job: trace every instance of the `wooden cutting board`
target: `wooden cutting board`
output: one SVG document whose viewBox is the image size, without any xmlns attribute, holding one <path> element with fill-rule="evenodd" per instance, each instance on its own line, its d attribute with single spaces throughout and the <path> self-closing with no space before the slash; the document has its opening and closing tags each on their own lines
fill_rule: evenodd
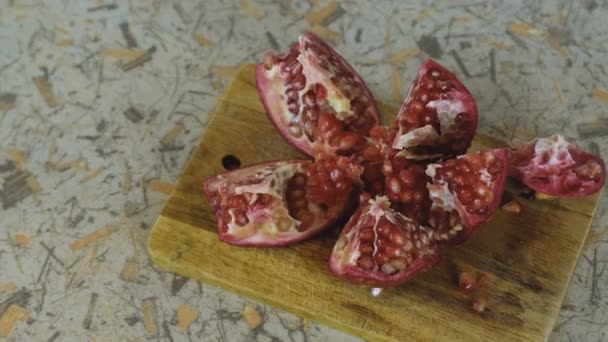
<svg viewBox="0 0 608 342">
<path fill-rule="evenodd" d="M 202 179 L 223 171 L 222 160 L 227 155 L 236 156 L 244 165 L 271 160 L 303 156 L 283 141 L 270 122 L 259 99 L 255 85 L 253 64 L 240 69 L 234 81 L 217 104 L 208 128 L 154 227 L 149 240 L 149 253 L 153 261 L 167 270 L 245 295 L 296 314 L 371 340 L 406 340 L 461 341 L 513 340 L 532 341 L 546 340 L 553 326 L 592 220 L 599 195 L 579 200 L 560 200 L 548 201 L 520 199 L 526 209 L 522 215 L 510 216 L 500 211 L 465 244 L 445 250 L 443 261 L 430 271 L 399 287 L 385 290 L 379 298 L 371 297 L 367 288 L 349 284 L 333 277 L 328 271 L 327 262 L 335 237 L 331 232 L 292 247 L 263 249 L 234 247 L 220 242 L 216 234 L 216 221 L 201 189 Z M 472 297 L 457 287 L 457 276 L 460 269 L 490 273 L 487 310 L 479 315 L 472 310 Z M 477 135 L 474 149 L 498 146 L 491 138 Z M 520 190 L 514 182 L 507 185 L 507 196 L 518 197 Z M 382 105 L 385 122 L 390 122 L 396 110 Z"/>
</svg>

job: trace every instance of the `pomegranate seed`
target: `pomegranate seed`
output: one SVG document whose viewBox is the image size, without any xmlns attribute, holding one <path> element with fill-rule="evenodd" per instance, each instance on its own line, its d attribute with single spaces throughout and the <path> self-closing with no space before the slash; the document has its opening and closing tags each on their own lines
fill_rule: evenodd
<svg viewBox="0 0 608 342">
<path fill-rule="evenodd" d="M 415 183 L 415 177 L 413 173 L 409 170 L 405 169 L 399 172 L 399 177 L 402 181 L 403 185 L 409 188 L 413 187 Z"/>
<path fill-rule="evenodd" d="M 374 248 L 372 244 L 370 243 L 362 243 L 360 246 L 360 250 L 362 254 L 371 254 L 374 250 Z"/>
<path fill-rule="evenodd" d="M 382 140 L 386 138 L 387 136 L 387 128 L 383 126 L 374 126 L 370 131 L 370 137 L 375 140 Z"/>
<path fill-rule="evenodd" d="M 373 258 L 369 255 L 361 255 L 357 260 L 357 265 L 360 267 L 364 269 L 371 269 L 375 266 Z"/>
<path fill-rule="evenodd" d="M 363 151 L 363 155 L 366 160 L 371 162 L 380 161 L 382 158 L 381 151 L 375 146 L 367 146 Z"/>
<path fill-rule="evenodd" d="M 306 208 L 308 207 L 308 200 L 305 198 L 301 198 L 295 201 L 291 204 L 295 209 Z"/>
<path fill-rule="evenodd" d="M 376 263 L 380 265 L 383 265 L 387 263 L 388 261 L 388 257 L 385 253 L 381 252 L 378 252 L 375 257 Z"/>
<path fill-rule="evenodd" d="M 320 84 L 316 84 L 315 90 L 316 96 L 318 102 L 324 102 L 327 97 L 327 89 L 323 86 Z"/>
<path fill-rule="evenodd" d="M 501 207 L 504 212 L 511 214 L 518 215 L 522 212 L 523 208 L 521 204 L 516 200 L 512 200 L 505 204 Z"/>
<path fill-rule="evenodd" d="M 409 106 L 409 111 L 415 114 L 420 113 L 424 110 L 424 105 L 422 102 L 416 101 L 412 101 Z"/>
<path fill-rule="evenodd" d="M 377 230 L 377 232 L 380 236 L 387 237 L 390 235 L 392 228 L 391 224 L 388 221 L 382 220 L 378 223 Z"/>
<path fill-rule="evenodd" d="M 289 102 L 287 106 L 287 108 L 291 113 L 296 114 L 299 112 L 300 107 L 299 103 L 295 102 Z"/>
<path fill-rule="evenodd" d="M 399 271 L 406 268 L 408 264 L 407 260 L 404 258 L 400 257 L 394 259 L 390 262 L 392 266 L 396 268 Z"/>
<path fill-rule="evenodd" d="M 386 263 L 381 266 L 381 271 L 386 274 L 395 274 L 398 270 L 390 263 Z"/>
<path fill-rule="evenodd" d="M 306 230 L 313 224 L 314 220 L 314 214 L 313 214 L 305 209 L 301 210 L 297 213 L 296 219 L 302 223 L 297 227 L 298 232 L 299 231 L 304 231 Z"/>
<path fill-rule="evenodd" d="M 279 219 L 277 223 L 277 227 L 279 231 L 285 232 L 289 230 L 292 224 L 291 220 L 290 220 L 287 218 L 283 217 Z"/>
<path fill-rule="evenodd" d="M 269 52 L 267 53 L 266 53 L 264 57 L 264 61 L 263 61 L 265 69 L 270 70 L 277 62 L 275 53 Z"/>
<path fill-rule="evenodd" d="M 392 242 L 397 245 L 401 246 L 405 243 L 406 239 L 405 235 L 399 230 L 397 229 L 393 229 L 390 234 L 389 236 L 391 241 Z"/>
<path fill-rule="evenodd" d="M 369 228 L 360 232 L 359 237 L 360 240 L 363 241 L 373 241 L 374 237 L 374 234 L 371 228 Z"/>
<path fill-rule="evenodd" d="M 297 187 L 302 187 L 306 184 L 307 178 L 307 177 L 305 174 L 301 173 L 297 173 L 292 177 L 291 181 L 293 182 L 292 184 Z"/>
<path fill-rule="evenodd" d="M 399 247 L 391 246 L 386 246 L 386 248 L 384 250 L 386 254 L 390 257 L 398 257 L 402 255 L 403 253 L 403 252 Z"/>
<path fill-rule="evenodd" d="M 460 288 L 466 291 L 470 291 L 474 288 L 476 284 L 475 277 L 472 273 L 465 271 L 463 271 L 459 273 L 458 283 Z"/>
<path fill-rule="evenodd" d="M 344 133 L 340 136 L 339 136 L 335 138 L 339 140 L 338 150 L 343 151 L 347 151 L 355 148 L 358 143 L 359 145 L 361 137 L 358 135 L 354 133 Z"/>
<path fill-rule="evenodd" d="M 394 177 L 391 177 L 387 178 L 386 185 L 389 190 L 394 194 L 398 194 L 397 195 L 401 192 L 401 183 L 400 183 L 398 178 L 393 176 Z"/>
<path fill-rule="evenodd" d="M 249 221 L 247 217 L 244 212 L 235 210 L 234 214 L 235 216 L 235 223 L 240 226 L 243 226 L 249 223 Z"/>
<path fill-rule="evenodd" d="M 426 104 L 429 100 L 429 93 L 425 92 L 422 92 L 418 94 L 418 98 L 422 103 Z"/>
<path fill-rule="evenodd" d="M 301 137 L 303 132 L 299 124 L 295 123 L 297 124 L 291 125 L 289 126 L 289 130 L 288 128 L 290 134 L 296 137 Z"/>
<path fill-rule="evenodd" d="M 479 313 L 480 313 L 484 312 L 487 305 L 487 301 L 485 298 L 481 297 L 476 297 L 475 299 L 474 297 L 472 304 L 473 310 Z"/>
<path fill-rule="evenodd" d="M 359 203 L 362 205 L 368 203 L 371 198 L 371 195 L 368 193 L 361 193 L 359 196 Z"/>
</svg>

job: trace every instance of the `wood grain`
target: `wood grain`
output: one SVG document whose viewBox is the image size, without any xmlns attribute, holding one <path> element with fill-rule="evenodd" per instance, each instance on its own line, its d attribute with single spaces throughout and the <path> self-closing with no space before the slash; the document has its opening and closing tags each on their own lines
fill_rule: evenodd
<svg viewBox="0 0 608 342">
<path fill-rule="evenodd" d="M 554 324 L 571 276 L 590 226 L 599 195 L 579 200 L 561 200 L 547 201 L 519 199 L 526 209 L 521 216 L 510 216 L 500 211 L 464 245 L 447 249 L 439 266 L 401 286 L 386 290 L 379 298 L 371 298 L 367 288 L 351 285 L 335 278 L 328 272 L 327 261 L 334 239 L 332 232 L 295 246 L 271 249 L 237 248 L 219 242 L 216 233 L 216 221 L 201 190 L 202 179 L 223 171 L 221 160 L 225 155 L 235 155 L 245 165 L 263 161 L 303 156 L 285 143 L 268 120 L 255 88 L 254 67 L 250 65 L 241 68 L 232 84 L 218 103 L 211 121 L 199 145 L 156 223 L 149 239 L 149 253 L 154 262 L 168 270 L 248 296 L 294 313 L 372 340 L 419 340 L 466 341 L 509 340 L 532 341 L 546 340 Z M 488 272 L 491 279 L 487 311 L 482 314 L 475 314 L 471 308 L 471 296 L 457 289 L 457 274 L 460 269 Z M 500 142 L 479 134 L 474 143 L 474 149 L 498 146 Z M 509 182 L 506 196 L 518 197 L 519 189 L 515 183 Z M 395 109 L 381 105 L 382 113 L 396 113 Z"/>
</svg>

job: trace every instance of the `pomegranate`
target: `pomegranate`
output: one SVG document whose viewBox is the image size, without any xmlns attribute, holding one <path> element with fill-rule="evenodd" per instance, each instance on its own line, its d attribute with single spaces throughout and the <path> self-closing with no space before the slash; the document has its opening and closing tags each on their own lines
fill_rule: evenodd
<svg viewBox="0 0 608 342">
<path fill-rule="evenodd" d="M 360 207 L 350 219 L 342 231 L 330 255 L 329 266 L 331 272 L 337 276 L 353 283 L 380 288 L 398 285 L 410 279 L 419 273 L 430 268 L 440 260 L 440 254 L 439 247 L 433 238 L 433 231 L 426 227 L 416 224 L 415 221 L 393 210 L 387 196 L 377 196 Z"/>
<path fill-rule="evenodd" d="M 560 135 L 556 134 L 548 138 L 537 138 L 529 142 L 517 143 L 509 151 L 509 158 L 510 162 L 509 175 L 520 180 L 527 186 L 538 193 L 558 197 L 580 197 L 592 194 L 600 190 L 605 183 L 606 173 L 604 161 L 600 158 L 580 149 L 575 145 L 568 142 Z"/>
<path fill-rule="evenodd" d="M 325 201 L 323 195 L 315 194 L 312 182 L 318 182 L 319 172 L 311 174 L 306 170 L 314 167 L 311 161 L 295 160 L 272 161 L 254 165 L 223 173 L 204 180 L 204 192 L 216 216 L 218 224 L 218 232 L 220 240 L 233 245 L 258 247 L 267 246 L 279 246 L 291 244 L 304 240 L 322 231 L 341 216 L 347 208 L 347 198 L 351 197 L 352 185 L 346 187 L 340 196 L 330 201 Z M 342 174 L 338 177 L 331 177 L 324 181 L 322 188 L 329 187 L 336 188 L 348 180 Z"/>
<path fill-rule="evenodd" d="M 467 154 L 438 164 L 430 164 L 426 170 L 427 175 L 432 178 L 432 182 L 427 185 L 432 202 L 429 217 L 429 224 L 436 232 L 435 236 L 437 240 L 455 244 L 463 242 L 477 229 L 479 225 L 489 220 L 497 209 L 503 192 L 508 169 L 507 153 L 505 149 L 496 149 L 492 150 L 484 150 Z"/>
<path fill-rule="evenodd" d="M 363 149 L 371 128 L 378 124 L 379 120 L 378 110 L 371 93 L 360 76 L 356 72 L 331 46 L 312 33 L 306 33 L 301 36 L 288 52 L 281 54 L 268 53 L 263 62 L 256 67 L 256 78 L 259 95 L 272 122 L 288 143 L 312 157 L 320 152 L 326 154 L 348 154 Z"/>
<path fill-rule="evenodd" d="M 402 151 L 400 153 L 410 159 L 435 159 L 441 157 L 453 156 L 465 153 L 469 147 L 476 131 L 478 120 L 477 108 L 473 97 L 464 85 L 449 70 L 432 60 L 427 59 L 422 66 L 405 99 L 392 126 L 394 136 L 391 147 Z"/>
</svg>

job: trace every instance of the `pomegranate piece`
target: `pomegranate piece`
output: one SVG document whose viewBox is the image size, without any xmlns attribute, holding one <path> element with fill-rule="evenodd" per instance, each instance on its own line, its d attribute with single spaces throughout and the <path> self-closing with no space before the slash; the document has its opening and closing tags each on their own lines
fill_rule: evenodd
<svg viewBox="0 0 608 342">
<path fill-rule="evenodd" d="M 257 66 L 256 71 L 257 88 L 262 101 L 271 120 L 283 137 L 294 147 L 311 156 L 321 153 L 332 154 L 350 154 L 365 147 L 366 139 L 372 127 L 378 124 L 379 118 L 378 110 L 371 93 L 360 76 L 356 72 L 332 47 L 311 32 L 301 36 L 288 52 L 278 55 L 268 52 L 264 61 Z"/>
<path fill-rule="evenodd" d="M 306 168 L 312 168 L 314 164 L 310 160 L 295 160 L 272 161 L 254 165 L 227 172 L 208 178 L 204 182 L 205 194 L 217 218 L 218 232 L 220 240 L 233 245 L 255 247 L 288 245 L 304 240 L 322 231 L 339 218 L 348 207 L 344 199 L 349 198 L 352 187 L 345 189 L 341 198 L 326 203 L 320 195 L 313 201 L 310 197 L 311 190 L 310 181 L 317 180 L 320 174 L 309 175 Z M 343 178 L 337 178 L 337 183 L 331 179 L 325 184 L 334 188 Z"/>
<path fill-rule="evenodd" d="M 401 151 L 400 153 L 410 159 L 434 159 L 462 154 L 466 152 L 470 145 L 477 129 L 478 115 L 474 98 L 465 86 L 446 68 L 432 60 L 427 59 L 422 66 L 405 99 L 400 108 L 397 116 L 392 125 L 393 134 L 392 147 Z"/>
<path fill-rule="evenodd" d="M 556 134 L 548 138 L 537 138 L 531 141 L 517 144 L 509 150 L 509 158 L 510 164 L 509 175 L 519 180 L 527 186 L 538 193 L 555 197 L 581 197 L 593 194 L 601 189 L 605 183 L 606 175 L 605 163 L 601 158 L 581 150 L 575 145 L 568 142 L 560 135 Z"/>
<path fill-rule="evenodd" d="M 501 209 L 507 213 L 514 215 L 518 215 L 522 212 L 523 208 L 521 204 L 516 200 L 511 200 L 502 206 Z"/>
<path fill-rule="evenodd" d="M 392 209 L 388 197 L 378 196 L 360 207 L 350 219 L 342 231 L 330 255 L 329 266 L 331 272 L 337 276 L 353 283 L 379 288 L 395 286 L 412 278 L 417 274 L 430 268 L 440 260 L 440 254 L 439 247 L 432 237 L 433 233 L 429 228 L 417 224 L 411 219 Z"/>
<path fill-rule="evenodd" d="M 432 178 L 432 183 L 427 184 L 432 203 L 429 218 L 429 224 L 436 231 L 435 237 L 439 241 L 455 244 L 464 242 L 482 223 L 486 222 L 492 217 L 498 206 L 503 192 L 508 169 L 507 153 L 505 149 L 496 149 L 492 150 L 484 150 L 463 155 L 439 164 L 430 164 L 426 170 L 427 175 Z"/>
</svg>

